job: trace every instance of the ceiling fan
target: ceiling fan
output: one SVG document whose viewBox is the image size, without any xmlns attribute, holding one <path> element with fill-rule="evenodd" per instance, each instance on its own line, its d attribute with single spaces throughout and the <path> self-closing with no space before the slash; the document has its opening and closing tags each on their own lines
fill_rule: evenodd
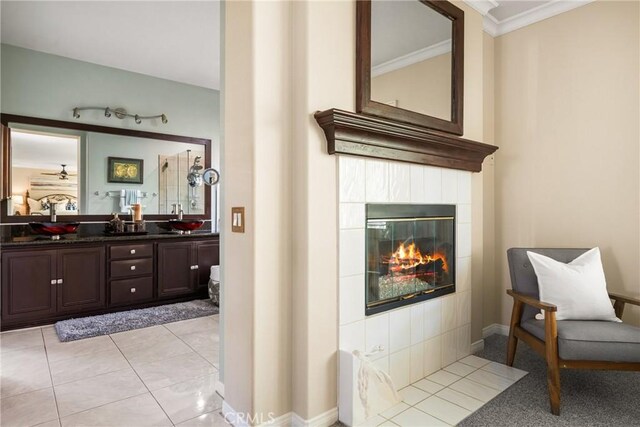
<svg viewBox="0 0 640 427">
<path fill-rule="evenodd" d="M 62 168 L 63 169 L 59 172 L 55 173 L 41 173 L 44 175 L 49 175 L 58 176 L 60 180 L 68 180 L 70 175 L 71 176 L 76 176 L 76 174 L 69 174 L 65 169 L 67 165 L 65 164 L 61 164 Z"/>
</svg>

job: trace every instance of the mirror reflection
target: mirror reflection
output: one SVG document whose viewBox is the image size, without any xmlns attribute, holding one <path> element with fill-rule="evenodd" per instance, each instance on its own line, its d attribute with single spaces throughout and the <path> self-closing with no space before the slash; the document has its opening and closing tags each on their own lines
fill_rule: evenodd
<svg viewBox="0 0 640 427">
<path fill-rule="evenodd" d="M 452 35 L 453 25 L 451 20 L 420 1 L 406 1 L 374 0 L 371 4 L 371 99 L 378 102 L 446 120 L 451 120 L 452 62 Z"/>
<path fill-rule="evenodd" d="M 127 215 L 131 213 L 131 204 L 141 203 L 144 214 L 171 214 L 176 204 L 182 204 L 183 214 L 205 214 L 204 181 L 202 175 L 204 167 L 205 149 L 203 145 L 180 142 L 38 126 L 10 123 L 12 196 L 8 208 L 8 215 L 25 215 L 48 216 L 51 211 L 51 205 L 55 203 L 57 215 L 102 215 L 116 212 Z"/>
</svg>

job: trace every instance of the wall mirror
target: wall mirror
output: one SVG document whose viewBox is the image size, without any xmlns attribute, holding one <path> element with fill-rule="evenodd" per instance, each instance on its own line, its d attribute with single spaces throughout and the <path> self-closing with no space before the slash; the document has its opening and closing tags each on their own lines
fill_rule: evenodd
<svg viewBox="0 0 640 427">
<path fill-rule="evenodd" d="M 5 205 L 2 212 L 3 222 L 26 222 L 30 220 L 41 220 L 51 212 L 51 206 L 55 204 L 57 214 L 85 220 L 101 220 L 109 218 L 112 211 L 129 216 L 132 203 L 141 203 L 146 219 L 166 219 L 174 210 L 172 205 L 180 203 L 185 216 L 206 219 L 211 217 L 211 188 L 204 183 L 203 174 L 211 159 L 211 140 L 66 122 L 3 114 L 3 173 Z"/>
<path fill-rule="evenodd" d="M 407 0 L 363 0 L 357 2 L 357 29 L 356 106 L 357 112 L 391 119 L 457 135 L 463 135 L 463 72 L 464 12 L 447 1 Z"/>
</svg>

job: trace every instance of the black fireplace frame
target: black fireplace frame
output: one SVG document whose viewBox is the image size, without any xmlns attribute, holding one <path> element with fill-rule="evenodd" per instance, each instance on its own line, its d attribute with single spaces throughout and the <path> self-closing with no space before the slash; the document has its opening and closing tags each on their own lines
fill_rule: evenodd
<svg viewBox="0 0 640 427">
<path fill-rule="evenodd" d="M 366 300 L 366 288 L 368 284 L 368 257 L 365 256 L 365 315 L 367 316 L 387 311 L 404 306 L 454 293 L 456 288 L 457 240 L 457 215 L 456 205 L 442 204 L 366 204 L 365 211 L 366 216 L 365 227 L 369 220 L 382 219 L 406 219 L 430 217 L 453 217 L 454 224 L 453 231 L 453 267 L 450 274 L 453 283 L 437 289 L 421 293 L 411 297 L 401 296 L 396 298 L 378 301 L 374 304 L 368 304 Z M 369 234 L 365 229 L 365 255 L 369 245 Z"/>
</svg>

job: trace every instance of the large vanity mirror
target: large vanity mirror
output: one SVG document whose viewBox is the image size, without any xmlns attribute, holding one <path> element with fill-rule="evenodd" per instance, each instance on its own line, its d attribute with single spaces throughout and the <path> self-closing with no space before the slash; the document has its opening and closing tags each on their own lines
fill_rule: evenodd
<svg viewBox="0 0 640 427">
<path fill-rule="evenodd" d="M 357 2 L 357 112 L 378 116 L 458 135 L 463 133 L 462 123 L 464 12 L 447 1 L 405 0 L 364 0 Z"/>
<path fill-rule="evenodd" d="M 146 218 L 164 219 L 176 211 L 176 206 L 180 203 L 184 216 L 209 219 L 211 209 L 211 187 L 205 184 L 202 174 L 211 162 L 211 140 L 147 132 L 143 132 L 2 114 L 4 163 L 3 174 L 5 204 L 1 215 L 6 222 L 20 222 L 49 216 L 54 205 L 57 214 L 87 220 L 101 220 L 116 212 L 126 216 L 131 214 L 131 205 L 140 203 Z"/>
</svg>

